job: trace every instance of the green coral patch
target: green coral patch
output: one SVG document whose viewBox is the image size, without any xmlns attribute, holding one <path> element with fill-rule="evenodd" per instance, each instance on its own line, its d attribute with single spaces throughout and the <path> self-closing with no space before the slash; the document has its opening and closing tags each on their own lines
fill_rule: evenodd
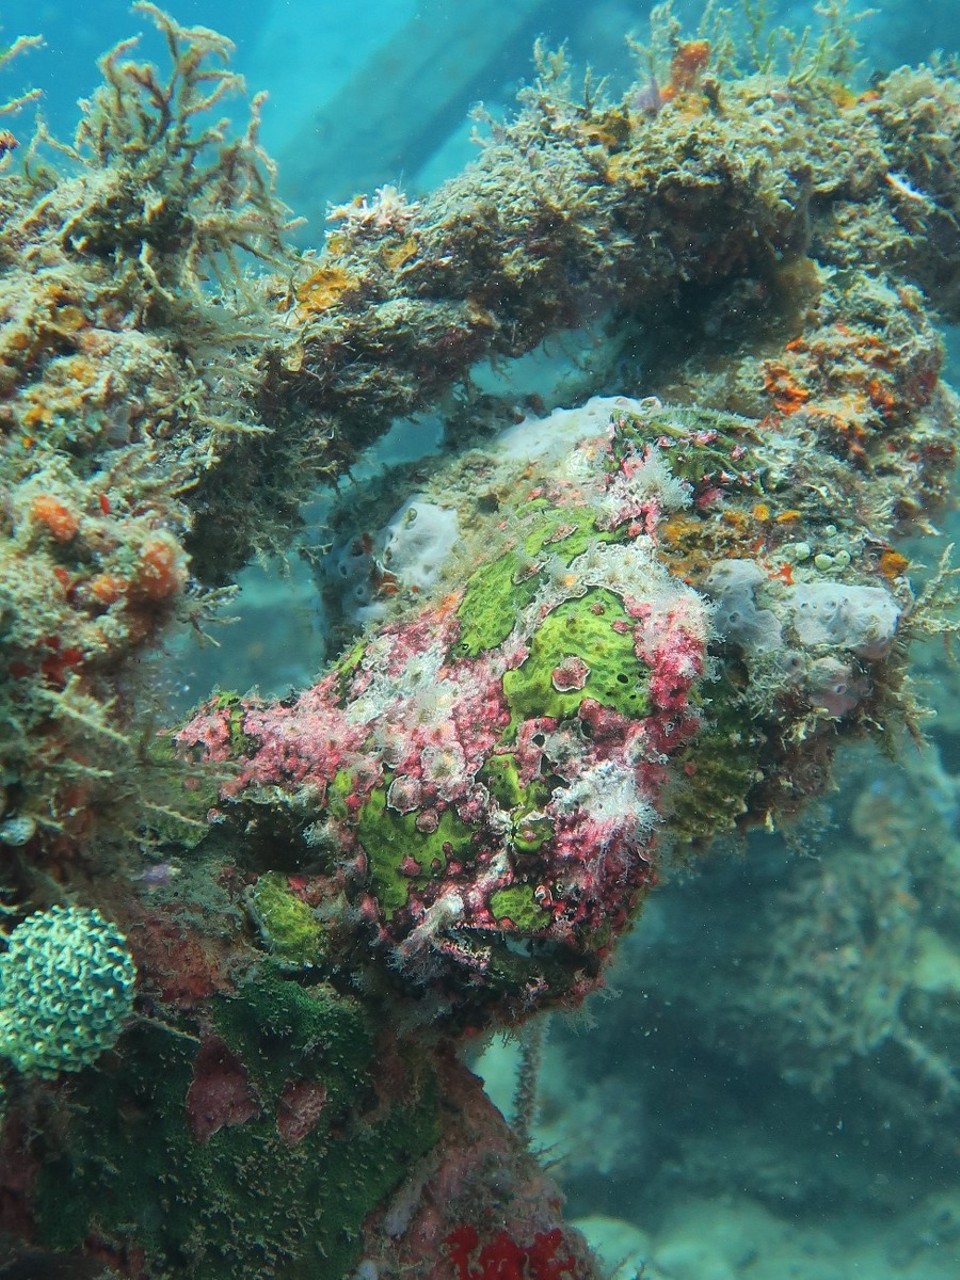
<svg viewBox="0 0 960 1280">
<path fill-rule="evenodd" d="M 417 813 L 398 814 L 386 805 L 388 783 L 373 790 L 360 811 L 357 833 L 369 860 L 371 880 L 382 912 L 389 919 L 406 904 L 411 884 L 420 879 L 429 879 L 445 868 L 450 857 L 465 861 L 471 856 L 474 833 L 449 808 L 440 813 L 434 831 L 422 831 L 417 827 Z M 421 874 L 407 875 L 399 869 L 410 858 L 419 866 Z"/>
<path fill-rule="evenodd" d="M 260 877 L 250 893 L 248 909 L 255 922 L 265 946 L 279 958 L 304 966 L 316 964 L 323 955 L 324 930 L 312 909 L 289 888 L 286 875 L 278 872 L 268 872 Z"/>
<path fill-rule="evenodd" d="M 530 639 L 528 656 L 520 667 L 503 675 L 503 689 L 512 714 L 511 732 L 525 719 L 540 717 L 564 718 L 574 714 L 582 702 L 588 698 L 630 717 L 643 716 L 647 707 L 645 676 L 647 670 L 634 653 L 633 624 L 618 597 L 606 589 L 592 589 L 580 598 L 564 601 L 546 617 Z M 585 670 L 580 688 L 564 688 L 576 679 L 565 674 L 579 662 Z"/>
<path fill-rule="evenodd" d="M 610 542 L 616 535 L 597 531 L 592 513 L 584 508 L 560 508 L 551 512 L 524 541 L 524 549 L 529 556 L 535 556 L 548 551 L 567 564 L 576 556 L 601 542 Z"/>
<path fill-rule="evenodd" d="M 62 1071 L 76 1071 L 93 1063 L 117 1041 L 133 1009 L 137 970 L 123 935 L 96 910 L 57 906 L 29 915 L 7 936 L 5 953 L 0 954 L 0 1055 L 14 1064 L 22 1074 L 53 1079 Z"/>
<path fill-rule="evenodd" d="M 518 612 L 532 600 L 539 585 L 539 573 L 536 566 L 515 551 L 511 551 L 475 571 L 468 580 L 463 598 L 456 614 L 461 624 L 457 652 L 463 656 L 476 657 L 503 642 L 510 634 Z"/>
<path fill-rule="evenodd" d="M 551 784 L 547 778 L 538 777 L 526 785 L 521 783 L 514 756 L 508 753 L 491 756 L 480 772 L 479 777 L 501 808 L 509 812 L 513 825 L 512 840 L 515 848 L 521 852 L 536 852 L 553 833 L 553 824 L 541 811 L 550 800 Z"/>
<path fill-rule="evenodd" d="M 532 886 L 528 885 L 519 885 L 499 890 L 492 894 L 489 903 L 491 913 L 498 922 L 508 921 L 522 933 L 535 933 L 547 927 L 551 921 L 551 914 L 537 904 Z"/>
</svg>

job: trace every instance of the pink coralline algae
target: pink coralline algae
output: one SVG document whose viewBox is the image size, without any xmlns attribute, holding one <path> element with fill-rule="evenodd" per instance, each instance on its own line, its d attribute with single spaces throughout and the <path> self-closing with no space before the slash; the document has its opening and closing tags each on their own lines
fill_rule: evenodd
<svg viewBox="0 0 960 1280">
<path fill-rule="evenodd" d="M 589 668 L 581 657 L 573 655 L 564 659 L 552 672 L 552 679 L 553 687 L 559 692 L 569 692 L 584 689 L 589 672 Z"/>
<path fill-rule="evenodd" d="M 186 1099 L 187 1122 L 194 1137 L 201 1141 L 207 1141 L 224 1127 L 242 1124 L 260 1112 L 260 1104 L 242 1063 L 219 1038 L 214 1036 L 204 1041 L 196 1059 L 193 1078 Z"/>
<path fill-rule="evenodd" d="M 559 472 L 527 507 L 518 507 L 493 555 L 467 578 L 464 587 L 409 616 L 384 624 L 356 646 L 323 681 L 291 702 L 272 704 L 219 695 L 179 735 L 180 745 L 237 768 L 221 795 L 220 818 L 245 828 L 289 832 L 302 895 L 330 925 L 331 946 L 350 946 L 347 920 L 374 932 L 374 950 L 413 992 L 431 990 L 445 1008 L 490 1008 L 519 1017 L 544 1000 L 576 1000 L 597 983 L 602 961 L 655 879 L 655 845 L 670 757 L 689 744 L 700 726 L 695 694 L 706 666 L 707 608 L 696 592 L 669 574 L 657 557 L 654 514 L 686 502 L 687 494 L 647 445 L 632 447 L 613 432 L 602 446 L 610 461 L 586 482 L 577 446 L 568 460 L 576 485 Z M 612 529 L 602 515 L 608 493 L 632 484 L 642 493 L 649 520 Z"/>
<path fill-rule="evenodd" d="M 294 1079 L 286 1082 L 280 1095 L 277 1111 L 277 1129 L 284 1142 L 292 1147 L 297 1145 L 317 1126 L 327 1102 L 327 1088 L 318 1080 Z"/>
</svg>

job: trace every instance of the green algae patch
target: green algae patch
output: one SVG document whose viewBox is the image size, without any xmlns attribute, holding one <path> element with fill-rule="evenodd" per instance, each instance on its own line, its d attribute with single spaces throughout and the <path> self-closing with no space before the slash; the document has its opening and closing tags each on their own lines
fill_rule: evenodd
<svg viewBox="0 0 960 1280">
<path fill-rule="evenodd" d="M 342 822 L 349 819 L 350 811 L 347 802 L 354 789 L 354 779 L 349 770 L 338 770 L 330 781 L 327 789 L 326 798 L 327 807 L 332 817 Z"/>
<path fill-rule="evenodd" d="M 315 965 L 324 955 L 324 930 L 314 911 L 290 889 L 286 875 L 278 872 L 269 872 L 261 876 L 250 892 L 247 908 L 256 924 L 264 945 L 278 958 L 303 966 Z"/>
<path fill-rule="evenodd" d="M 417 824 L 418 813 L 399 814 L 387 806 L 387 786 L 383 785 L 372 792 L 360 811 L 357 833 L 369 860 L 371 880 L 382 912 L 387 920 L 406 904 L 411 884 L 428 879 L 443 871 L 451 857 L 461 861 L 469 859 L 472 853 L 474 833 L 449 808 L 438 814 L 435 828 L 431 831 L 421 830 Z M 413 862 L 421 869 L 411 874 Z M 407 872 L 401 871 L 401 865 L 406 865 Z"/>
<path fill-rule="evenodd" d="M 646 688 L 642 678 L 646 669 L 635 657 L 632 622 L 618 597 L 607 589 L 592 589 L 580 598 L 565 601 L 554 609 L 534 632 L 529 645 L 529 654 L 520 667 L 503 675 L 503 689 L 512 714 L 510 732 L 525 719 L 544 717 L 560 719 L 573 715 L 582 702 L 588 698 L 635 719 L 647 710 Z"/>
<path fill-rule="evenodd" d="M 517 930 L 523 933 L 534 933 L 547 927 L 551 921 L 551 914 L 537 904 L 532 886 L 528 885 L 519 885 L 495 891 L 491 896 L 489 903 L 491 913 L 498 922 L 510 921 Z"/>
<path fill-rule="evenodd" d="M 503 809 L 510 810 L 525 809 L 532 810 L 540 808 L 549 802 L 552 788 L 548 779 L 538 776 L 525 785 L 521 782 L 515 756 L 510 752 L 490 756 L 478 776 Z"/>
<path fill-rule="evenodd" d="M 553 836 L 554 830 L 552 821 L 540 812 L 522 812 L 515 817 L 511 839 L 514 846 L 520 853 L 533 853 L 540 849 L 543 844 Z"/>
<path fill-rule="evenodd" d="M 341 697 L 345 696 L 350 680 L 359 668 L 366 651 L 367 643 L 365 639 L 360 639 L 350 648 L 344 652 L 335 665 L 332 673 L 336 676 Z"/>
<path fill-rule="evenodd" d="M 283 1280 L 348 1276 L 361 1259 L 363 1222 L 403 1181 L 413 1164 L 432 1149 L 440 1135 L 440 1090 L 432 1063 L 410 1043 L 397 1046 L 390 1068 L 406 1080 L 403 1105 L 374 1109 L 375 1041 L 371 1015 L 349 997 L 269 976 L 244 987 L 238 996 L 213 1003 L 214 1030 L 236 1055 L 259 1109 L 252 1117 L 200 1136 L 191 1131 L 186 1102 L 203 1052 L 192 1040 L 146 1022 L 131 1030 L 123 1060 L 78 1076 L 55 1141 L 44 1154 L 36 1182 L 37 1241 L 52 1249 L 78 1250 L 91 1235 L 122 1248 L 133 1222 L 151 1274 L 157 1279 L 238 1280 L 265 1273 Z M 292 1131 L 280 1122 L 292 1084 L 317 1081 L 327 1095 L 313 1124 Z"/>
<path fill-rule="evenodd" d="M 511 754 L 492 755 L 484 765 L 479 777 L 502 808 L 510 810 L 525 802 L 529 790 L 521 783 L 515 757 Z"/>
<path fill-rule="evenodd" d="M 259 1087 L 267 1105 L 275 1103 L 286 1079 L 319 1074 L 327 1091 L 330 1120 L 365 1086 L 367 1074 L 374 1063 L 374 1034 L 371 1020 L 357 999 L 341 994 L 327 984 L 302 987 L 297 983 L 267 969 L 245 984 L 237 997 L 219 1002 L 215 1022 L 217 1030 L 229 1047 L 242 1056 L 255 1049 Z"/>
<path fill-rule="evenodd" d="M 511 551 L 475 571 L 468 580 L 465 592 L 457 612 L 460 623 L 460 633 L 457 649 L 462 656 L 476 657 L 503 642 L 510 634 L 518 612 L 532 600 L 539 585 L 538 568 L 515 551 Z"/>
<path fill-rule="evenodd" d="M 550 509 L 537 517 L 534 529 L 523 540 L 522 551 L 512 550 L 476 570 L 469 579 L 457 613 L 460 624 L 460 636 L 456 651 L 462 656 L 476 657 L 500 644 L 510 635 L 518 615 L 533 599 L 542 582 L 541 568 L 548 555 L 566 565 L 593 545 L 617 540 L 616 533 L 597 531 L 592 514 L 584 509 Z"/>
<path fill-rule="evenodd" d="M 548 778 L 536 778 L 526 785 L 521 783 L 514 756 L 510 753 L 493 756 L 488 760 L 478 776 L 501 807 L 510 813 L 513 826 L 511 838 L 514 846 L 519 852 L 536 852 L 553 833 L 553 824 L 541 811 L 549 802 L 552 788 Z"/>
<path fill-rule="evenodd" d="M 685 481 L 694 488 L 722 478 L 723 487 L 734 487 L 761 495 L 763 491 L 759 478 L 754 424 L 751 420 L 694 405 L 684 406 L 670 405 L 643 418 L 627 414 L 618 417 L 608 467 L 616 471 L 637 449 L 664 441 L 668 442 L 670 471 L 678 479 Z"/>
<path fill-rule="evenodd" d="M 210 833 L 206 814 L 219 803 L 220 782 L 214 769 L 201 766 L 193 768 L 185 762 L 184 753 L 172 736 L 156 735 L 145 742 L 142 769 L 149 791 L 150 808 L 144 808 L 141 820 L 142 826 L 155 848 L 169 846 L 180 852 L 196 848 Z"/>
<path fill-rule="evenodd" d="M 608 531 L 597 531 L 593 515 L 584 508 L 559 508 L 550 513 L 524 541 L 524 550 L 530 557 L 549 552 L 567 564 L 576 556 L 601 542 L 609 542 L 616 536 Z"/>
<path fill-rule="evenodd" d="M 247 709 L 238 693 L 231 691 L 222 691 L 214 696 L 212 703 L 213 709 L 224 712 L 227 724 L 231 756 L 239 759 L 254 752 L 259 744 L 257 739 L 245 733 L 244 725 Z"/>
</svg>

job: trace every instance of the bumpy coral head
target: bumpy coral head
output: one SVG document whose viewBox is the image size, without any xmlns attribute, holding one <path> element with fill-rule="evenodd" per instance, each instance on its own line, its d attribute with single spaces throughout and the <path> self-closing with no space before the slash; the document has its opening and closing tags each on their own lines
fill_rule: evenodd
<svg viewBox="0 0 960 1280">
<path fill-rule="evenodd" d="M 430 644 L 418 651 L 424 617 L 413 634 L 402 625 L 380 635 L 375 656 L 368 651 L 344 689 L 349 706 L 370 698 L 383 709 L 370 724 L 378 768 L 368 783 L 353 769 L 339 775 L 345 816 L 354 805 L 349 842 L 363 860 L 368 907 L 393 964 L 412 984 L 437 988 L 452 1005 L 495 1003 L 521 1012 L 538 1003 L 576 999 L 594 986 L 611 941 L 628 925 L 653 878 L 654 843 L 669 755 L 689 740 L 699 724 L 689 696 L 704 667 L 706 623 L 695 593 L 664 578 L 644 547 L 595 544 L 555 568 L 530 596 L 528 583 L 507 611 L 483 597 L 517 586 L 511 567 L 497 562 L 472 576 L 455 612 L 438 612 L 429 619 Z M 486 628 L 495 616 L 504 635 L 477 636 L 476 619 Z M 393 697 L 386 686 L 384 667 L 397 686 Z"/>
<path fill-rule="evenodd" d="M 657 507 L 685 497 L 662 467 L 636 454 L 628 477 L 620 467 L 599 474 L 597 494 L 571 484 L 518 512 L 505 545 L 441 603 L 383 627 L 358 646 L 333 673 L 290 705 L 210 704 L 179 737 L 223 759 L 241 750 L 241 776 L 230 786 L 225 813 L 239 802 L 242 822 L 270 826 L 265 810 L 280 805 L 303 845 L 302 867 L 312 858 L 339 870 L 340 883 L 393 981 L 457 1015 L 519 1017 L 542 1003 L 575 1001 L 593 987 L 615 936 L 627 928 L 654 876 L 654 846 L 671 759 L 698 731 L 695 690 L 704 672 L 709 624 L 702 598 L 664 569 L 649 531 Z"/>
<path fill-rule="evenodd" d="M 22 1072 L 50 1079 L 62 1071 L 77 1071 L 92 1064 L 115 1043 L 133 1008 L 137 972 L 122 934 L 95 910 L 56 906 L 28 917 L 10 935 L 6 952 L 0 955 L 0 1053 Z"/>
</svg>

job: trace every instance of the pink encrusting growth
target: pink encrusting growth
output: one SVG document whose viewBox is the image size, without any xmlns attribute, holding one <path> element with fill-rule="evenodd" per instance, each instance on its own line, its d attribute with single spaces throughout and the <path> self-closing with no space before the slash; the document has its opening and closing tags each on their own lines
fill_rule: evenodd
<svg viewBox="0 0 960 1280">
<path fill-rule="evenodd" d="M 704 674 L 705 657 L 703 609 L 698 600 L 698 607 L 692 616 L 684 603 L 659 611 L 647 604 L 628 606 L 628 610 L 640 616 L 634 633 L 637 657 L 650 666 L 649 697 L 658 710 L 671 716 L 669 720 L 651 718 L 645 729 L 652 734 L 659 750 L 670 753 L 686 742 L 699 723 L 699 717 L 690 709 L 689 696 L 691 688 Z"/>
<path fill-rule="evenodd" d="M 710 609 L 692 588 L 670 575 L 658 559 L 655 534 L 660 513 L 689 500 L 657 452 L 618 443 L 617 464 L 576 485 L 543 485 L 529 508 L 519 507 L 494 552 L 457 593 L 375 630 L 326 679 L 288 705 L 225 697 L 214 699 L 179 735 L 180 744 L 239 767 L 222 792 L 224 816 L 247 812 L 247 804 L 294 807 L 304 868 L 333 883 L 396 971 L 415 991 L 431 988 L 453 1007 L 504 1006 L 519 1016 L 541 999 L 577 999 L 594 985 L 614 935 L 628 926 L 655 875 L 656 833 L 671 777 L 670 758 L 699 732 L 695 692 L 706 667 Z M 621 506 L 626 486 L 645 512 L 640 526 L 602 518 L 612 492 Z"/>
</svg>

